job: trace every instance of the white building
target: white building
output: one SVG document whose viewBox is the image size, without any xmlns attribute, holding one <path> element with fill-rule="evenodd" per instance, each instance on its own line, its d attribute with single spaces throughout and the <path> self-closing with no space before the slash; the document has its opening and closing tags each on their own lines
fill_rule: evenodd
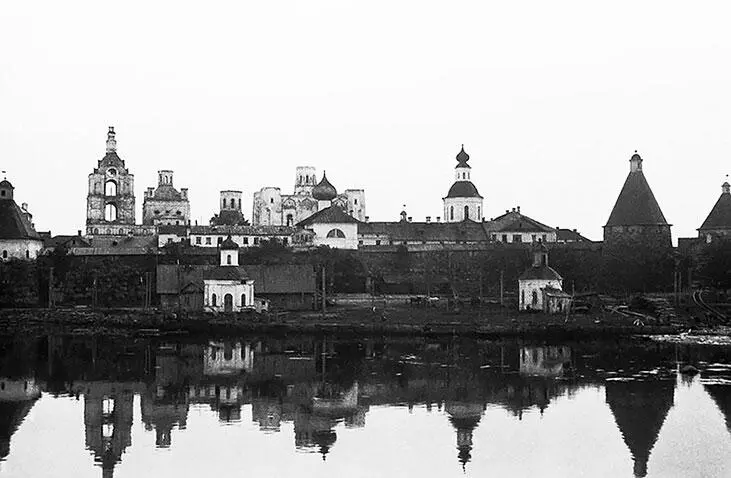
<svg viewBox="0 0 731 478">
<path fill-rule="evenodd" d="M 23 203 L 22 207 L 18 207 L 14 199 L 14 188 L 10 182 L 5 179 L 0 182 L 0 260 L 5 261 L 12 259 L 32 260 L 36 259 L 43 247 L 43 241 L 35 230 L 31 221 L 33 216 L 28 212 L 27 204 Z"/>
<path fill-rule="evenodd" d="M 466 220 L 470 220 L 479 222 L 482 221 L 483 207 L 483 198 L 480 194 L 470 178 L 471 167 L 467 164 L 469 157 L 463 147 L 456 157 L 458 163 L 455 169 L 455 181 L 451 187 L 446 197 L 443 198 L 444 208 L 444 218 L 445 222 L 458 222 Z"/>
<path fill-rule="evenodd" d="M 541 243 L 534 250 L 532 267 L 525 271 L 519 278 L 519 310 L 527 310 L 553 312 L 563 311 L 570 301 L 570 296 L 562 291 L 562 278 L 555 270 L 548 266 L 548 251 L 545 245 Z"/>
<path fill-rule="evenodd" d="M 252 225 L 292 226 L 310 216 L 319 210 L 317 199 L 313 198 L 312 193 L 317 184 L 315 168 L 310 166 L 299 166 L 296 170 L 296 177 L 293 195 L 281 194 L 281 189 L 277 187 L 265 187 L 254 193 L 253 202 Z M 365 220 L 366 212 L 365 194 L 363 189 L 348 189 L 333 198 L 332 204 L 340 208 L 347 214 L 361 221 Z M 326 179 L 324 173 L 322 179 Z"/>
<path fill-rule="evenodd" d="M 204 310 L 214 312 L 237 312 L 254 307 L 254 281 L 246 277 L 238 263 L 238 246 L 228 237 L 220 246 L 220 266 L 204 271 Z"/>
</svg>

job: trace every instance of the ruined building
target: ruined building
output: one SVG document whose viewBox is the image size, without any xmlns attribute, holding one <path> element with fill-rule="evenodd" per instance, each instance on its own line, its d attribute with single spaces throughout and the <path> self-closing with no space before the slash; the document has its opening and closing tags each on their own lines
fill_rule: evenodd
<svg viewBox="0 0 731 478">
<path fill-rule="evenodd" d="M 188 198 L 188 188 L 181 188 L 179 192 L 173 185 L 173 171 L 169 170 L 160 170 L 158 173 L 158 184 L 157 188 L 148 187 L 145 193 L 143 207 L 143 225 L 188 225 L 190 217 L 190 206 Z"/>
</svg>

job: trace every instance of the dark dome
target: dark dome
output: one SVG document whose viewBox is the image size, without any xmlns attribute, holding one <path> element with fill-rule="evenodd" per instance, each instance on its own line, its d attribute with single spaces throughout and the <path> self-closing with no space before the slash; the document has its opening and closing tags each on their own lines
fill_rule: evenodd
<svg viewBox="0 0 731 478">
<path fill-rule="evenodd" d="M 327 180 L 325 172 L 323 170 L 323 176 L 321 181 L 313 188 L 312 193 L 313 198 L 319 201 L 332 201 L 337 195 L 337 191 L 333 185 Z"/>
<path fill-rule="evenodd" d="M 233 241 L 230 235 L 222 242 L 220 249 L 221 247 L 221 250 L 238 250 L 239 247 L 236 242 Z"/>
<path fill-rule="evenodd" d="M 636 152 L 632 155 L 631 160 L 639 160 L 641 161 L 642 159 L 638 153 Z"/>
<path fill-rule="evenodd" d="M 451 187 L 448 193 L 447 197 L 450 198 L 458 197 L 462 198 L 467 197 L 473 197 L 482 198 L 474 184 L 470 181 L 456 181 Z"/>
<path fill-rule="evenodd" d="M 5 179 L 2 181 L 0 181 L 0 188 L 13 188 L 12 184 L 8 181 Z"/>
<path fill-rule="evenodd" d="M 470 167 L 467 163 L 467 162 L 470 158 L 470 156 L 465 152 L 463 144 L 461 150 L 456 157 L 458 163 L 457 167 Z"/>
<path fill-rule="evenodd" d="M 562 278 L 555 270 L 548 266 L 541 266 L 537 267 L 532 267 L 524 272 L 519 278 L 519 280 L 557 280 L 561 282 Z"/>
</svg>

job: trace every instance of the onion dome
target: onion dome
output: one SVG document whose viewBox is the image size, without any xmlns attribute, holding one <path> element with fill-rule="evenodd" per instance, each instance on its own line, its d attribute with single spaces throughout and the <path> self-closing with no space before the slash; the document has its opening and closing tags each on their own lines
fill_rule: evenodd
<svg viewBox="0 0 731 478">
<path fill-rule="evenodd" d="M 312 193 L 313 198 L 319 201 L 332 201 L 337 195 L 337 191 L 335 187 L 327 180 L 325 172 L 323 170 L 323 176 L 321 181 L 313 188 Z"/>
<path fill-rule="evenodd" d="M 456 157 L 456 158 L 458 162 L 457 168 L 461 167 L 465 167 L 470 168 L 470 167 L 467 163 L 470 157 L 465 151 L 464 149 L 464 145 L 462 145 L 461 151 L 460 151 Z"/>
<path fill-rule="evenodd" d="M 239 247 L 236 242 L 232 240 L 231 235 L 227 235 L 229 236 L 221 243 L 220 249 L 223 250 L 237 250 L 240 248 Z"/>
</svg>

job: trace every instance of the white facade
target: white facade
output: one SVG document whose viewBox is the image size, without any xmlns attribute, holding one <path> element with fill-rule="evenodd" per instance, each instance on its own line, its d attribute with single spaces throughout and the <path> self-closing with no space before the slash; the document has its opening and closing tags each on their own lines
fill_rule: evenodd
<svg viewBox="0 0 731 478">
<path fill-rule="evenodd" d="M 204 358 L 203 371 L 204 375 L 224 375 L 237 374 L 244 371 L 249 372 L 253 371 L 253 365 L 254 353 L 249 344 L 243 344 L 239 342 L 229 345 L 211 342 L 205 351 Z"/>
<path fill-rule="evenodd" d="M 444 199 L 444 214 L 445 222 L 459 222 L 467 219 L 478 222 L 482 221 L 483 208 L 483 199 L 478 197 L 448 197 Z"/>
<path fill-rule="evenodd" d="M 0 260 L 5 261 L 13 259 L 28 260 L 34 260 L 39 256 L 41 251 L 43 248 L 43 243 L 41 240 L 31 239 L 0 239 Z"/>
<path fill-rule="evenodd" d="M 204 282 L 204 307 L 206 311 L 227 312 L 237 312 L 254 307 L 254 280 L 248 280 L 243 281 L 238 280 L 205 279 Z"/>
<path fill-rule="evenodd" d="M 354 250 L 358 248 L 358 228 L 356 223 L 315 223 L 307 227 L 315 233 L 313 244 L 316 246 L 328 246 L 332 248 L 343 249 L 352 249 Z"/>
<path fill-rule="evenodd" d="M 490 237 L 492 241 L 507 243 L 535 243 L 539 242 L 546 243 L 553 243 L 557 241 L 557 236 L 555 231 L 551 232 L 533 232 L 511 231 L 503 231 L 490 233 Z"/>
<path fill-rule="evenodd" d="M 522 280 L 519 280 L 519 310 L 529 310 L 538 311 L 543 310 L 543 289 L 549 287 L 562 290 L 562 281 L 554 279 L 538 279 Z"/>
</svg>

